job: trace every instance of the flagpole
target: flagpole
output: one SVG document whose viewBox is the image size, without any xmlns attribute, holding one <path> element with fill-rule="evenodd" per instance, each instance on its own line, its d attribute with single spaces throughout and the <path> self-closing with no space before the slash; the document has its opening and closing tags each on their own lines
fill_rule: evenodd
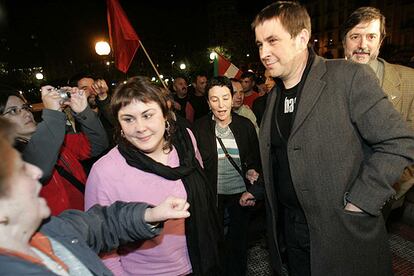
<svg viewBox="0 0 414 276">
<path fill-rule="evenodd" d="M 151 64 L 159 79 L 164 87 L 164 88 L 168 90 L 167 86 L 166 85 L 160 76 L 160 74 L 159 73 L 146 50 L 141 40 L 139 40 L 140 45 L 142 48 L 146 56 Z"/>
</svg>

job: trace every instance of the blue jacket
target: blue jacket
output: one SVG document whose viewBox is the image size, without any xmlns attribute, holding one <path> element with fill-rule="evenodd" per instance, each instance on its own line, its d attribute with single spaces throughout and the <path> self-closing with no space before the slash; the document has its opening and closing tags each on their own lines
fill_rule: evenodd
<svg viewBox="0 0 414 276">
<path fill-rule="evenodd" d="M 101 261 L 97 254 L 101 252 L 107 252 L 117 248 L 119 245 L 138 240 L 146 239 L 150 239 L 160 232 L 160 228 L 152 229 L 144 220 L 144 212 L 148 205 L 143 203 L 132 203 L 117 202 L 107 207 L 96 205 L 86 212 L 74 210 L 69 210 L 56 217 L 52 217 L 40 227 L 39 231 L 45 235 L 59 242 L 75 255 L 91 272 L 94 275 L 112 275 L 111 271 L 108 270 Z M 18 257 L 9 255 L 0 255 L 0 275 L 56 275 L 44 266 L 36 264 Z"/>
</svg>

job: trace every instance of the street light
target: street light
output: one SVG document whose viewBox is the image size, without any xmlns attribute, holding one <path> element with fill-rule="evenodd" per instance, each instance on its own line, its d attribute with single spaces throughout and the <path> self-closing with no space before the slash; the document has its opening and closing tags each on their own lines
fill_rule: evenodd
<svg viewBox="0 0 414 276">
<path fill-rule="evenodd" d="M 109 54 L 111 50 L 110 45 L 105 41 L 100 41 L 95 44 L 95 50 L 98 55 L 103 56 L 109 55 Z"/>
<path fill-rule="evenodd" d="M 210 60 L 215 60 L 217 57 L 217 53 L 215 52 L 211 52 L 209 56 Z"/>
<path fill-rule="evenodd" d="M 42 80 L 44 77 L 44 75 L 40 72 L 39 72 L 35 74 L 35 78 L 38 80 Z"/>
<path fill-rule="evenodd" d="M 181 63 L 179 67 L 181 70 L 185 70 L 186 68 L 186 64 L 185 63 Z"/>
</svg>

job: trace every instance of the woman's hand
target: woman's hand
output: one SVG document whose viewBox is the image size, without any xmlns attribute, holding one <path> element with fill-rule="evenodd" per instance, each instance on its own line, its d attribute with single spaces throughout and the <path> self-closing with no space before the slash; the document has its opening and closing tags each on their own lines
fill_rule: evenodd
<svg viewBox="0 0 414 276">
<path fill-rule="evenodd" d="M 59 94 L 54 87 L 50 85 L 46 85 L 41 87 L 41 96 L 44 107 L 46 109 L 61 111 L 62 110 L 61 105 L 61 98 Z"/>
<path fill-rule="evenodd" d="M 259 173 L 258 173 L 253 169 L 249 169 L 246 173 L 246 180 L 247 178 L 252 185 L 255 181 L 257 181 L 258 177 L 259 177 Z"/>
<path fill-rule="evenodd" d="M 151 223 L 161 222 L 169 219 L 173 219 L 186 218 L 190 216 L 190 213 L 188 212 L 189 204 L 185 199 L 173 197 L 171 196 L 157 206 L 152 208 L 148 208 L 146 209 L 144 218 L 146 222 Z"/>
<path fill-rule="evenodd" d="M 246 191 L 241 196 L 240 201 L 239 199 L 239 204 L 244 207 L 249 206 L 254 206 L 255 204 L 256 199 L 255 198 L 252 194 Z"/>
</svg>

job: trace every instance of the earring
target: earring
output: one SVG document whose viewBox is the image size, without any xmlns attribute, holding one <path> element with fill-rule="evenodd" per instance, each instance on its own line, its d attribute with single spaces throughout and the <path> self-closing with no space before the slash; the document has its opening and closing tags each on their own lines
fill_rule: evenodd
<svg viewBox="0 0 414 276">
<path fill-rule="evenodd" d="M 4 224 L 6 227 L 9 223 L 9 217 L 7 216 L 6 215 L 4 219 L 0 221 L 0 224 Z"/>
<path fill-rule="evenodd" d="M 125 135 L 122 129 L 120 131 L 121 136 L 124 137 L 125 137 Z"/>
<path fill-rule="evenodd" d="M 165 133 L 167 140 L 170 136 L 170 123 L 167 119 L 165 122 Z"/>
</svg>

